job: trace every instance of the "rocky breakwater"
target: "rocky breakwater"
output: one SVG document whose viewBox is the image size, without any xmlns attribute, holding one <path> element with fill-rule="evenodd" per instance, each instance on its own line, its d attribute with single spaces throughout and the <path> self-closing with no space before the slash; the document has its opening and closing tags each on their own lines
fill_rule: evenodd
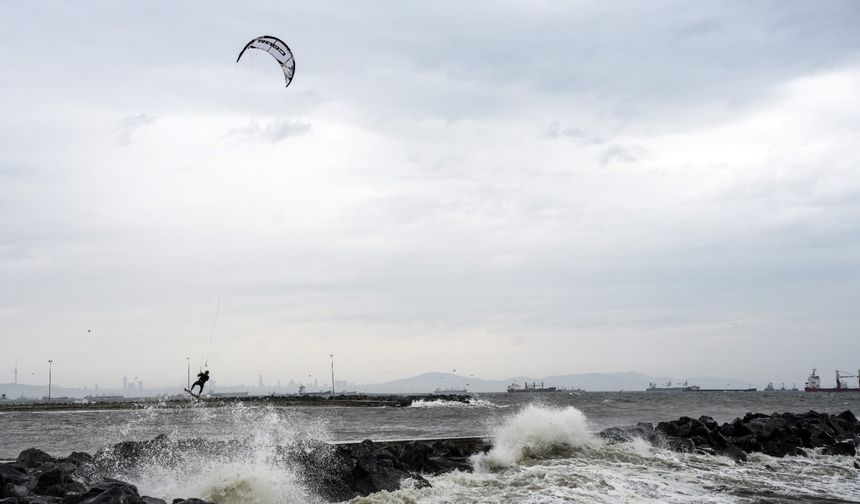
<svg viewBox="0 0 860 504">
<path fill-rule="evenodd" d="M 820 449 L 823 454 L 856 456 L 856 445 L 860 440 L 860 422 L 850 410 L 835 415 L 810 411 L 802 414 L 784 413 L 763 414 L 759 413 L 748 413 L 743 417 L 721 425 L 708 416 L 696 418 L 682 417 L 673 421 L 661 422 L 654 428 L 651 424 L 641 423 L 631 427 L 606 429 L 599 434 L 602 438 L 618 441 L 638 437 L 680 452 L 694 452 L 725 455 L 737 461 L 746 461 L 748 453 L 758 452 L 777 457 L 807 455 L 806 450 Z M 860 467 L 856 461 L 855 466 Z"/>
<path fill-rule="evenodd" d="M 470 456 L 490 450 L 490 444 L 480 438 L 461 438 L 457 439 L 381 442 L 365 441 L 358 443 L 335 445 L 321 444 L 310 448 L 291 449 L 287 458 L 302 468 L 301 474 L 307 485 L 319 495 L 330 501 L 342 501 L 384 490 L 391 491 L 399 489 L 404 480 L 409 479 L 418 487 L 431 486 L 423 475 L 434 475 L 454 471 L 472 471 Z"/>
<path fill-rule="evenodd" d="M 135 486 L 125 482 L 109 478 L 92 478 L 93 457 L 86 453 L 74 452 L 66 458 L 55 458 L 38 449 L 31 448 L 22 452 L 14 462 L 0 464 L 0 504 L 117 504 L 167 504 L 164 500 L 146 496 L 140 496 Z M 206 504 L 197 499 L 175 499 L 173 504 Z"/>
<path fill-rule="evenodd" d="M 153 465 L 177 473 L 202 461 L 231 462 L 254 456 L 254 444 L 241 441 L 212 441 L 193 439 L 172 441 L 162 435 L 152 440 L 123 442 L 101 450 L 94 455 L 76 452 L 65 458 L 55 458 L 35 448 L 24 450 L 14 462 L 0 464 L 0 504 L 167 504 L 160 498 L 140 495 L 136 486 L 126 481 L 135 481 Z M 334 444 L 311 441 L 272 448 L 267 463 L 293 475 L 309 492 L 329 501 L 342 501 L 384 490 L 397 490 L 405 479 L 411 479 L 416 486 L 430 486 L 424 476 L 457 470 L 472 471 L 469 456 L 489 450 L 489 445 L 479 437 L 458 439 L 379 442 L 367 440 L 360 443 Z M 172 504 L 204 504 L 208 501 L 192 499 L 173 499 Z"/>
</svg>

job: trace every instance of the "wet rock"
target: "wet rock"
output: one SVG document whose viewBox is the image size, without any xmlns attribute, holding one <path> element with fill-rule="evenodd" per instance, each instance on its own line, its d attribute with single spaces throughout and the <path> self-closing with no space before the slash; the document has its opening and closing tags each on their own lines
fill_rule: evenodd
<svg viewBox="0 0 860 504">
<path fill-rule="evenodd" d="M 666 438 L 669 447 L 678 451 L 688 451 L 692 449 L 704 453 L 713 452 L 729 456 L 738 461 L 744 460 L 740 453 L 760 452 L 776 457 L 807 455 L 804 448 L 825 448 L 824 453 L 838 453 L 849 453 L 860 437 L 860 423 L 850 410 L 834 416 L 811 411 L 801 414 L 784 413 L 778 414 L 747 413 L 743 418 L 737 418 L 731 422 L 719 425 L 709 417 L 701 417 L 697 420 L 684 416 L 677 420 L 659 423 L 655 430 Z"/>
<path fill-rule="evenodd" d="M 469 456 L 488 450 L 489 446 L 482 440 L 475 438 L 428 441 L 413 441 L 378 443 L 368 440 L 354 444 L 314 446 L 304 450 L 294 450 L 284 454 L 285 459 L 303 468 L 300 472 L 307 486 L 327 500 L 342 501 L 384 490 L 391 491 L 398 489 L 404 480 L 409 479 L 419 488 L 430 485 L 421 474 L 436 474 L 457 470 L 471 471 Z"/>
<path fill-rule="evenodd" d="M 856 455 L 856 447 L 854 443 L 849 441 L 844 441 L 842 442 L 836 443 L 826 447 L 822 451 L 823 453 L 829 455 L 835 455 L 852 456 L 852 457 Z"/>
<path fill-rule="evenodd" d="M 734 446 L 736 446 L 745 452 L 749 453 L 754 452 L 762 452 L 763 449 L 761 444 L 756 437 L 750 434 L 737 437 L 732 437 L 731 440 Z"/>
<path fill-rule="evenodd" d="M 695 450 L 695 444 L 690 440 L 685 438 L 668 436 L 665 439 L 666 447 L 673 451 L 684 453 L 693 453 Z"/>
<path fill-rule="evenodd" d="M 39 494 L 48 495 L 53 495 L 47 491 L 52 488 L 50 487 L 60 486 L 67 477 L 59 468 L 53 468 L 43 472 L 37 477 L 37 483 L 36 487 Z"/>
<path fill-rule="evenodd" d="M 88 488 L 73 477 L 77 466 L 70 463 L 46 463 L 30 473 L 35 475 L 36 483 L 33 489 L 34 493 L 44 496 L 63 497 L 72 494 L 77 494 L 85 492 Z"/>
<path fill-rule="evenodd" d="M 656 430 L 668 437 L 679 438 L 688 438 L 692 430 L 692 419 L 688 417 L 680 417 L 677 421 L 663 422 L 658 423 Z"/>
<path fill-rule="evenodd" d="M 818 448 L 828 446 L 837 443 L 838 441 L 833 435 L 826 431 L 819 424 L 810 424 L 807 428 L 800 431 L 800 436 L 803 442 L 803 445 L 808 448 Z"/>
<path fill-rule="evenodd" d="M 0 488 L 2 488 L 4 484 L 22 484 L 28 479 L 25 471 L 15 466 L 8 464 L 0 464 Z"/>
<path fill-rule="evenodd" d="M 733 444 L 730 444 L 723 448 L 718 451 L 719 454 L 730 458 L 736 462 L 746 462 L 748 459 L 747 455 L 745 451 L 739 447 Z"/>
<path fill-rule="evenodd" d="M 605 429 L 599 432 L 597 436 L 611 443 L 629 442 L 635 439 L 642 439 L 653 444 L 658 444 L 660 440 L 660 436 L 655 430 L 652 424 L 640 422 L 631 426 L 613 427 Z"/>
<path fill-rule="evenodd" d="M 80 466 L 93 462 L 93 458 L 90 454 L 83 452 L 73 452 L 64 460 L 70 463 Z"/>
<path fill-rule="evenodd" d="M 127 441 L 99 450 L 95 457 L 78 451 L 58 460 L 36 449 L 26 450 L 16 463 L 0 464 L 0 504 L 33 504 L 167 504 L 163 499 L 139 496 L 136 486 L 118 480 L 103 478 L 105 474 L 127 471 L 133 473 L 154 457 L 167 466 L 183 463 L 183 453 L 241 456 L 242 451 L 253 449 L 241 441 L 207 441 L 198 439 L 172 441 L 160 436 L 150 441 Z M 435 474 L 457 470 L 471 471 L 470 456 L 487 451 L 491 446 L 480 438 L 376 443 L 368 439 L 360 443 L 336 445 L 307 441 L 277 449 L 277 461 L 296 470 L 312 492 L 329 501 L 344 501 L 384 490 L 391 491 L 398 490 L 404 480 L 411 480 L 412 486 L 420 488 L 430 484 L 421 474 Z M 175 499 L 176 504 L 211 504 L 199 499 Z"/>
<path fill-rule="evenodd" d="M 119 480 L 109 479 L 104 479 L 91 486 L 86 492 L 64 498 L 62 504 L 141 504 L 144 502 L 137 492 L 137 488 L 133 485 Z"/>
<path fill-rule="evenodd" d="M 0 497 L 7 498 L 17 499 L 21 501 L 26 502 L 30 500 L 30 498 L 34 496 L 32 492 L 25 485 L 17 484 L 6 484 L 3 488 Z"/>
<path fill-rule="evenodd" d="M 27 469 L 37 467 L 42 464 L 48 462 L 55 462 L 56 459 L 43 451 L 36 448 L 30 448 L 21 452 L 16 459 L 16 463 L 21 467 Z"/>
<path fill-rule="evenodd" d="M 58 504 L 62 503 L 62 499 L 59 497 L 41 495 L 30 501 L 28 504 Z"/>
</svg>

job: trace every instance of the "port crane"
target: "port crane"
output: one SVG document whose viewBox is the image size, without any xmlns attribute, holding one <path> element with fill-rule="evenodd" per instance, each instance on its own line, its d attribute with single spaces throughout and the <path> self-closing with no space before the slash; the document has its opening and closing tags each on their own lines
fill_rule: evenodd
<svg viewBox="0 0 860 504">
<path fill-rule="evenodd" d="M 835 372 L 836 378 L 836 382 L 837 388 L 848 388 L 847 383 L 842 379 L 851 378 L 858 378 L 858 387 L 860 387 L 860 370 L 858 370 L 856 374 L 850 374 L 844 371 L 837 370 Z"/>
</svg>

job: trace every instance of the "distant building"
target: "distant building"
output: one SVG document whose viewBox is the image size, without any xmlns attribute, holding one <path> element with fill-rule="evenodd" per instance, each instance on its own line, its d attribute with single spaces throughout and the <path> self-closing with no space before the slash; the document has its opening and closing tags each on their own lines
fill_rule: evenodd
<svg viewBox="0 0 860 504">
<path fill-rule="evenodd" d="M 123 384 L 122 386 L 123 390 L 127 390 L 128 388 L 128 379 L 125 375 L 123 378 Z"/>
</svg>

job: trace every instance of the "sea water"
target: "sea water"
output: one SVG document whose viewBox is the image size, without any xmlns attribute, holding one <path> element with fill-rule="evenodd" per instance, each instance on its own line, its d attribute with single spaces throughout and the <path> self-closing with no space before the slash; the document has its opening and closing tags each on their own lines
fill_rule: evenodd
<svg viewBox="0 0 860 504">
<path fill-rule="evenodd" d="M 493 439 L 491 452 L 473 457 L 474 473 L 457 472 L 428 478 L 433 487 L 417 488 L 407 481 L 399 491 L 379 493 L 353 501 L 373 503 L 446 502 L 601 503 L 632 502 L 655 503 L 739 503 L 860 502 L 860 473 L 853 457 L 829 456 L 814 451 L 809 457 L 774 458 L 753 453 L 747 463 L 739 464 L 725 457 L 674 453 L 640 440 L 610 445 L 593 434 L 605 427 L 674 419 L 680 416 L 710 415 L 722 423 L 747 412 L 860 411 L 860 398 L 852 395 L 773 392 L 745 393 L 642 393 L 481 394 L 468 403 L 419 402 L 408 408 L 273 407 L 236 404 L 218 408 L 202 408 L 191 402 L 178 409 L 152 403 L 135 410 L 58 412 L 0 412 L 0 459 L 12 459 L 23 449 L 34 445 L 55 455 L 65 455 L 74 450 L 91 452 L 123 440 L 149 440 L 162 433 L 173 439 L 243 440 L 247 450 L 216 455 L 186 452 L 148 459 L 136 473 L 124 473 L 118 468 L 113 476 L 135 483 L 142 494 L 170 500 L 176 497 L 199 497 L 223 504 L 313 502 L 321 501 L 312 490 L 303 487 L 294 469 L 278 461 L 276 448 L 305 440 L 344 441 L 483 436 Z"/>
</svg>

